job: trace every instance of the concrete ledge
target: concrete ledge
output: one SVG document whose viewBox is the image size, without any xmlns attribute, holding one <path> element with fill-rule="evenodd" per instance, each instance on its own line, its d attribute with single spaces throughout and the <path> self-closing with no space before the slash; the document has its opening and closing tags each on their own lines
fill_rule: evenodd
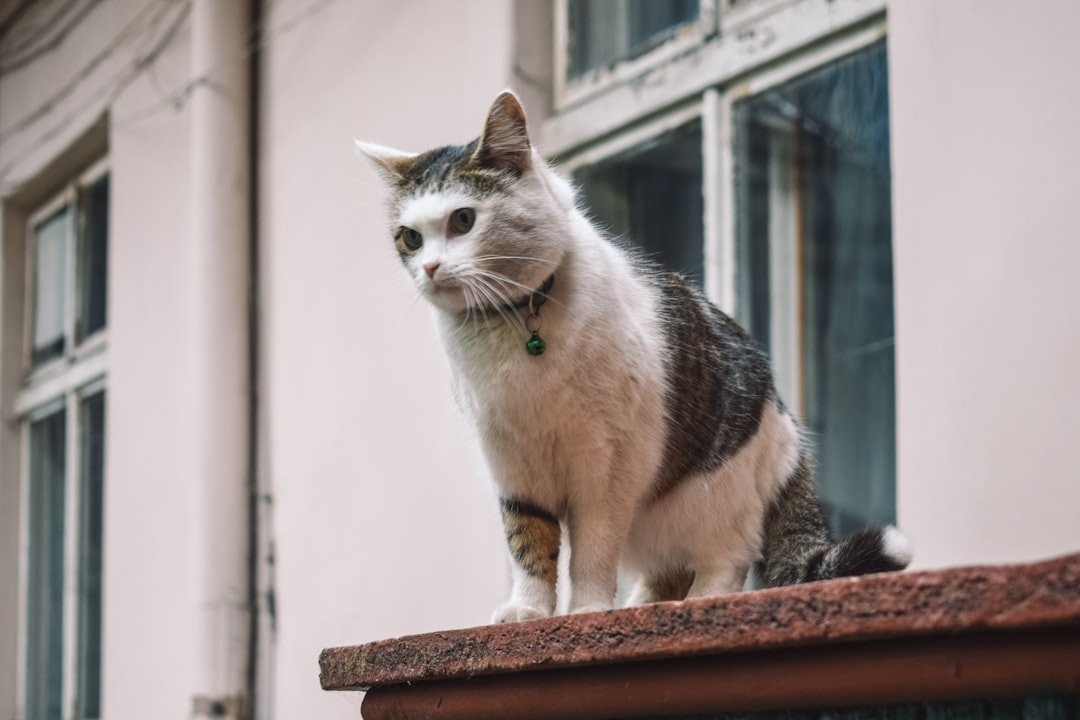
<svg viewBox="0 0 1080 720">
<path fill-rule="evenodd" d="M 902 718 L 955 715 L 958 707 L 977 708 L 975 716 L 1070 717 L 1080 711 L 1080 554 L 1036 564 L 888 574 L 576 616 L 421 635 L 324 650 L 320 658 L 322 687 L 329 690 L 368 690 L 361 709 L 366 720 L 556 720 L 663 717 L 716 718 L 717 714 L 780 710 L 780 717 L 810 720 L 832 715 L 828 708 L 870 708 L 851 717 Z"/>
<path fill-rule="evenodd" d="M 621 663 L 658 661 L 872 641 L 895 640 L 973 634 L 987 642 L 988 634 L 1060 628 L 1050 637 L 1074 638 L 1075 652 L 1057 658 L 1071 678 L 1073 693 L 1080 687 L 1080 553 L 1036 564 L 948 569 L 940 571 L 884 574 L 696 600 L 658 604 L 584 615 L 557 617 L 527 622 L 434 633 L 324 650 L 320 655 L 321 683 L 325 690 L 361 690 L 421 682 L 523 673 L 527 671 L 584 668 Z"/>
</svg>

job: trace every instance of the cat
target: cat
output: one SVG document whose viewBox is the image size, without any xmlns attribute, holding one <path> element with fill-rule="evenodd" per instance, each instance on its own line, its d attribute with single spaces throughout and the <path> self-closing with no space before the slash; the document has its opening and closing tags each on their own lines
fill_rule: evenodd
<svg viewBox="0 0 1080 720">
<path fill-rule="evenodd" d="M 521 102 L 507 90 L 492 103 L 480 137 L 463 146 L 447 146 L 416 154 L 357 141 L 388 183 L 390 223 L 397 253 L 420 293 L 434 306 L 438 330 L 450 360 L 456 400 L 474 425 L 497 488 L 512 565 L 512 598 L 494 612 L 493 623 L 519 621 L 554 615 L 562 526 L 569 538 L 570 613 L 612 609 L 620 563 L 638 574 L 628 605 L 717 595 L 741 590 L 752 565 L 759 582 L 771 586 L 905 568 L 911 560 L 910 542 L 895 526 L 869 528 L 837 544 L 826 527 L 813 486 L 811 453 L 797 421 L 778 398 L 766 357 L 747 333 L 680 275 L 664 271 L 596 229 L 579 207 L 572 186 L 544 161 L 531 142 Z"/>
</svg>

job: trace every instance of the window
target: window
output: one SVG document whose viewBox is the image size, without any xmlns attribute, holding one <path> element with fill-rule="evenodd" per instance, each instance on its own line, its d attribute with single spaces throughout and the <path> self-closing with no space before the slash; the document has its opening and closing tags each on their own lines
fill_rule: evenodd
<svg viewBox="0 0 1080 720">
<path fill-rule="evenodd" d="M 60 409 L 48 416 L 29 423 L 29 482 L 27 622 L 27 717 L 61 718 L 62 696 L 58 690 L 62 687 L 64 604 L 64 576 L 66 489 L 65 475 L 66 471 L 66 421 L 64 409 Z"/>
<path fill-rule="evenodd" d="M 660 3 L 653 0 L 569 0 L 568 10 L 569 34 L 569 75 L 575 77 L 606 64 L 646 52 L 677 32 L 679 28 L 696 20 L 699 14 L 699 0 L 666 0 Z"/>
<path fill-rule="evenodd" d="M 565 1 L 558 52 L 564 92 L 544 129 L 545 147 L 573 176 L 594 219 L 614 234 L 626 236 L 659 261 L 692 277 L 719 306 L 742 323 L 770 354 L 780 395 L 807 427 L 819 461 L 819 486 L 829 522 L 843 536 L 868 524 L 895 521 L 896 444 L 888 92 L 884 0 L 724 0 L 672 4 L 652 16 L 635 2 Z"/>
<path fill-rule="evenodd" d="M 620 154 L 579 170 L 574 177 L 595 220 L 615 236 L 632 238 L 653 259 L 682 272 L 701 285 L 704 271 L 701 135 L 699 119 L 665 133 Z"/>
<path fill-rule="evenodd" d="M 735 105 L 735 176 L 739 315 L 742 322 L 774 359 L 774 370 L 782 397 L 802 415 L 817 449 L 819 490 L 833 526 L 844 535 L 866 526 L 895 519 L 895 383 L 888 102 L 885 46 L 881 44 L 831 63 Z"/>
<path fill-rule="evenodd" d="M 105 395 L 105 353 L 109 176 L 101 165 L 82 176 L 29 219 L 26 248 L 27 271 L 25 381 L 15 401 L 15 412 L 22 418 L 24 459 L 22 531 L 22 653 L 20 690 L 26 717 L 44 720 L 90 720 L 100 717 L 100 686 Z"/>
<path fill-rule="evenodd" d="M 102 175 L 81 183 L 67 191 L 33 222 L 29 246 L 32 298 L 30 364 L 34 368 L 52 359 L 72 354 L 76 346 L 105 328 L 106 316 L 108 175 Z"/>
<path fill-rule="evenodd" d="M 714 32 L 717 0 L 557 0 L 555 7 L 557 37 L 555 99 L 557 105 L 566 105 L 601 90 L 609 83 L 627 79 L 702 41 Z"/>
</svg>

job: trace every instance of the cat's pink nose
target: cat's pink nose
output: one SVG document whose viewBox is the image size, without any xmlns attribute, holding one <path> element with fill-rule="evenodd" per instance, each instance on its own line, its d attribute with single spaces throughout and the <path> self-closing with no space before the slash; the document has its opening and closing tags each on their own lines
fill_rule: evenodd
<svg viewBox="0 0 1080 720">
<path fill-rule="evenodd" d="M 429 262 L 431 263 L 424 264 L 423 268 L 428 277 L 432 279 L 440 266 L 439 262 Z"/>
</svg>

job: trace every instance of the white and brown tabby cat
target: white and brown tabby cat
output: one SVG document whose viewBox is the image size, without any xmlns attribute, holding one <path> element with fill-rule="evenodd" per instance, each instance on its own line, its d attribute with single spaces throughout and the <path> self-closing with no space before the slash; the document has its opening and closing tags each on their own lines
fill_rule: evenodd
<svg viewBox="0 0 1080 720">
<path fill-rule="evenodd" d="M 868 529 L 839 544 L 830 537 L 814 493 L 810 452 L 797 423 L 777 396 L 766 357 L 750 337 L 680 275 L 663 271 L 600 233 L 577 206 L 573 188 L 546 164 L 529 140 L 524 111 L 512 92 L 503 92 L 492 104 L 480 139 L 415 155 L 364 142 L 357 145 L 376 161 L 391 189 L 391 227 L 399 256 L 419 290 L 436 308 L 437 324 L 452 365 L 458 402 L 475 425 L 501 497 L 502 516 L 513 561 L 513 591 L 509 602 L 495 612 L 494 622 L 525 620 L 554 614 L 561 522 L 567 527 L 570 546 L 571 613 L 610 609 L 614 603 L 619 562 L 640 574 L 630 604 L 740 591 L 752 564 L 762 582 L 769 586 L 904 568 L 912 558 L 906 538 L 892 526 Z"/>
</svg>

